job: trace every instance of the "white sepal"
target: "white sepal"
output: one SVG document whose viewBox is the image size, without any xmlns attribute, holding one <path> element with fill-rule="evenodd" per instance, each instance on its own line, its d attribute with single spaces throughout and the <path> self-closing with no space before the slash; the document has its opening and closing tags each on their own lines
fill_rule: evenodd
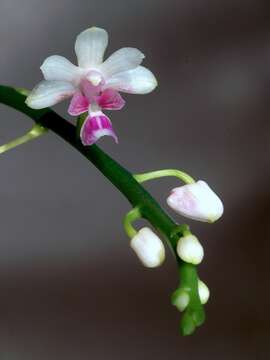
<svg viewBox="0 0 270 360">
<path fill-rule="evenodd" d="M 184 236 L 179 239 L 177 245 L 177 253 L 180 258 L 184 261 L 191 264 L 198 265 L 202 260 L 204 256 L 204 251 L 202 246 L 196 236 L 190 234 L 185 236 Z"/>
<path fill-rule="evenodd" d="M 160 239 L 150 228 L 145 227 L 140 229 L 136 235 L 132 239 L 130 243 L 131 247 L 135 252 L 142 263 L 147 267 L 151 268 L 160 266 L 163 262 L 165 258 L 165 249 L 163 243 Z"/>
</svg>

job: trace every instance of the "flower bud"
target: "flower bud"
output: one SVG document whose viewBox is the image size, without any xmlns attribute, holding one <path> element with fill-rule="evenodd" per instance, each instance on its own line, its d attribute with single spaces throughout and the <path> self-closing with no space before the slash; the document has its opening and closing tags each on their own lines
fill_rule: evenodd
<svg viewBox="0 0 270 360">
<path fill-rule="evenodd" d="M 183 311 L 185 310 L 189 303 L 190 299 L 189 294 L 185 290 L 180 288 L 175 291 L 172 296 L 172 304 L 177 307 L 178 310 L 182 312 Z"/>
<path fill-rule="evenodd" d="M 209 289 L 205 283 L 200 280 L 198 282 L 198 289 L 200 300 L 202 304 L 206 304 L 209 298 L 210 294 L 210 293 Z"/>
<path fill-rule="evenodd" d="M 167 200 L 168 205 L 179 214 L 192 219 L 204 222 L 214 222 L 219 219 L 222 215 L 224 210 L 222 202 L 218 196 L 213 192 L 206 182 L 199 180 L 198 182 L 186 185 L 173 189 L 170 195 Z"/>
<path fill-rule="evenodd" d="M 138 257 L 145 266 L 151 268 L 156 267 L 162 264 L 165 258 L 165 249 L 163 243 L 160 239 L 150 228 L 144 227 L 133 237 L 130 243 L 132 249 L 134 250 Z"/>
<path fill-rule="evenodd" d="M 195 265 L 199 264 L 202 260 L 204 255 L 204 251 L 202 246 L 196 236 L 190 234 L 185 236 L 184 236 L 179 239 L 177 245 L 177 253 L 182 260 L 188 263 L 194 264 Z"/>
</svg>

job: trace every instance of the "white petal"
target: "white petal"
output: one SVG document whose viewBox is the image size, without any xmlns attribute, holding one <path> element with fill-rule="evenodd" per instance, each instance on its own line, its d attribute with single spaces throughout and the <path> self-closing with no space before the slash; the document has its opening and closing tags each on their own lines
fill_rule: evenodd
<svg viewBox="0 0 270 360">
<path fill-rule="evenodd" d="M 136 94 L 145 94 L 150 92 L 154 90 L 158 83 L 155 77 L 151 71 L 146 68 L 142 66 L 138 66 L 137 68 L 117 74 L 111 77 L 106 83 L 106 87 L 115 89 L 119 91 Z"/>
<path fill-rule="evenodd" d="M 101 64 L 103 60 L 104 53 L 107 47 L 108 43 L 108 36 L 107 32 L 103 29 L 95 27 L 86 30 L 79 34 L 76 40 L 75 45 L 75 50 L 78 60 L 78 65 L 81 67 L 86 68 L 97 65 Z"/>
<path fill-rule="evenodd" d="M 125 71 L 133 69 L 139 66 L 144 58 L 144 54 L 136 48 L 122 48 L 113 53 L 99 68 L 106 78 L 108 78 L 115 74 Z"/>
<path fill-rule="evenodd" d="M 47 58 L 43 63 L 41 67 L 41 70 L 44 76 L 45 80 L 57 80 L 76 83 L 80 81 L 81 74 L 82 72 L 80 68 L 72 64 L 69 60 L 64 57 L 56 55 L 54 55 Z"/>
<path fill-rule="evenodd" d="M 58 81 L 48 81 L 44 80 L 37 85 L 30 93 L 26 100 L 26 104 L 30 107 L 34 109 L 40 109 L 48 107 L 54 105 L 63 100 L 70 97 L 74 94 L 76 90 L 74 86 L 68 82 Z"/>
</svg>

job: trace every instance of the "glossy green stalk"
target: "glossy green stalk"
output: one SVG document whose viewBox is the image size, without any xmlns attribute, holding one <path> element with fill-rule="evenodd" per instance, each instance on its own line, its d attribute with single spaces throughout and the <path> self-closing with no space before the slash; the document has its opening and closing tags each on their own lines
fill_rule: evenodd
<svg viewBox="0 0 270 360">
<path fill-rule="evenodd" d="M 0 147 L 0 154 L 1 154 L 16 147 L 25 143 L 29 141 L 39 137 L 48 131 L 49 130 L 43 127 L 43 126 L 39 124 L 35 124 L 31 130 L 29 131 L 24 135 L 1 146 Z"/>
<path fill-rule="evenodd" d="M 131 240 L 137 233 L 136 229 L 133 226 L 133 222 L 134 222 L 142 217 L 141 214 L 139 207 L 135 207 L 130 211 L 128 212 L 124 218 L 124 219 L 123 223 L 126 234 L 128 235 Z"/>
<path fill-rule="evenodd" d="M 151 180 L 158 179 L 162 177 L 169 177 L 169 176 L 178 178 L 186 184 L 190 184 L 195 183 L 195 181 L 191 176 L 184 172 L 176 169 L 165 169 L 161 170 L 155 171 L 139 174 L 134 175 L 134 178 L 140 183 Z"/>
<path fill-rule="evenodd" d="M 16 89 L 5 86 L 0 86 L 0 102 L 17 110 L 32 118 L 35 122 L 43 127 L 51 130 L 72 146 L 97 167 L 107 178 L 128 200 L 133 207 L 139 207 L 141 216 L 149 221 L 155 229 L 159 230 L 163 234 L 175 255 L 178 238 L 183 235 L 183 231 L 186 230 L 186 226 L 179 226 L 172 220 L 149 193 L 136 180 L 131 173 L 124 168 L 98 147 L 94 145 L 86 147 L 82 145 L 76 133 L 76 127 L 49 109 L 38 110 L 34 110 L 28 107 L 25 102 L 27 91 L 22 89 Z M 198 279 L 196 267 L 182 261 L 176 256 L 181 277 L 181 281 L 190 292 L 190 302 L 183 315 L 181 325 L 182 333 L 187 335 L 193 332 L 196 326 L 200 326 L 204 318 L 204 312 L 198 294 Z"/>
</svg>

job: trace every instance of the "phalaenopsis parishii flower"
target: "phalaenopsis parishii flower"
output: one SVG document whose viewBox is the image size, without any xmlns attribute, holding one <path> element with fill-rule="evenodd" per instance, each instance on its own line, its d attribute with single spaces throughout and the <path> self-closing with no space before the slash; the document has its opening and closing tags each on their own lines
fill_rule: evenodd
<svg viewBox="0 0 270 360">
<path fill-rule="evenodd" d="M 68 109 L 69 114 L 73 116 L 77 116 L 88 111 L 88 115 L 81 129 L 81 140 L 84 145 L 91 145 L 104 135 L 112 136 L 117 143 L 117 137 L 112 127 L 111 121 L 101 110 L 120 110 L 126 103 L 118 92 L 123 92 L 135 94 L 145 94 L 151 92 L 157 86 L 157 82 L 151 71 L 140 65 L 144 57 L 143 53 L 135 48 L 122 48 L 112 54 L 108 59 L 103 62 L 103 56 L 108 44 L 108 34 L 104 29 L 93 27 L 79 34 L 75 43 L 75 50 L 78 60 L 78 66 L 73 65 L 70 61 L 61 56 L 55 55 L 48 57 L 41 66 L 41 70 L 45 80 L 40 82 L 32 91 L 29 95 L 26 101 L 27 105 L 34 109 L 40 109 L 55 105 L 63 100 L 71 97 L 71 101 Z"/>
</svg>

